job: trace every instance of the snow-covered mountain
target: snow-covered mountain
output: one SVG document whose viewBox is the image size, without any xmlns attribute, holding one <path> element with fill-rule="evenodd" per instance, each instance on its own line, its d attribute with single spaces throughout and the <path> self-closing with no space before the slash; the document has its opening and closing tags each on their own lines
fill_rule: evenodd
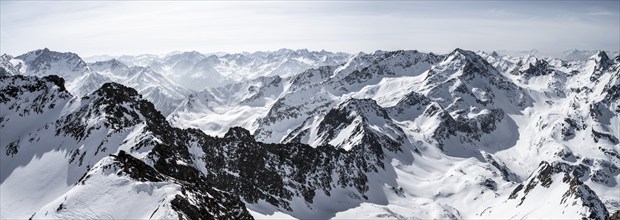
<svg viewBox="0 0 620 220">
<path fill-rule="evenodd" d="M 242 80 L 187 95 L 166 119 L 148 99 L 149 90 L 140 89 L 146 85 L 157 85 L 161 94 L 173 94 L 178 90 L 165 70 L 188 74 L 205 64 L 222 73 L 208 62 L 230 58 L 237 68 L 257 62 L 253 57 L 270 57 L 276 53 L 208 55 L 192 52 L 134 58 L 150 67 L 126 66 L 120 59 L 89 64 L 84 75 L 91 79 L 126 80 L 127 84 L 106 83 L 97 87 L 97 80 L 81 80 L 85 85 L 96 88 L 82 96 L 72 96 L 72 84 L 57 76 L 25 76 L 18 74 L 0 76 L 0 117 L 2 177 L 2 218 L 277 218 L 282 217 L 307 218 L 438 219 L 579 218 L 608 219 L 612 215 L 620 215 L 620 117 L 620 60 L 600 51 L 585 59 L 569 61 L 530 53 L 521 57 L 457 49 L 446 55 L 408 51 L 361 53 L 339 62 L 277 76 L 257 72 L 258 78 Z M 14 68 L 17 62 L 7 56 Z"/>
<path fill-rule="evenodd" d="M 87 64 L 77 54 L 56 52 L 46 49 L 33 51 L 17 57 L 12 58 L 7 55 L 2 55 L 2 69 L 12 75 L 20 74 L 38 76 L 58 75 L 65 80 L 67 89 L 75 96 L 84 96 L 91 93 L 107 82 L 117 82 L 136 89 L 148 100 L 155 104 L 156 108 L 166 115 L 172 112 L 183 99 L 188 95 L 194 92 L 173 82 L 173 81 L 147 67 L 133 66 L 135 67 L 129 67 L 115 59 Z"/>
<path fill-rule="evenodd" d="M 179 127 L 186 128 L 190 127 L 199 128 L 211 135 L 224 135 L 230 127 L 241 126 L 250 129 L 258 125 L 255 122 L 257 118 L 263 117 L 268 112 L 268 106 L 271 106 L 280 95 L 288 84 L 288 79 L 284 79 L 278 76 L 271 77 L 260 77 L 256 79 L 230 84 L 223 87 L 212 88 L 190 95 L 184 100 L 183 100 L 172 114 L 168 116 L 168 120 L 174 125 Z"/>
<path fill-rule="evenodd" d="M 288 134 L 290 129 L 298 130 L 298 126 L 307 126 L 311 128 L 316 128 L 320 120 L 329 110 L 350 97 L 361 98 L 367 98 L 372 92 L 363 91 L 364 94 L 357 95 L 353 94 L 367 85 L 381 82 L 385 80 L 407 78 L 413 77 L 422 73 L 433 64 L 439 61 L 441 57 L 433 54 L 427 54 L 416 51 L 404 51 L 386 52 L 378 51 L 373 54 L 359 54 L 346 63 L 338 66 L 326 66 L 314 69 L 310 69 L 293 77 L 290 85 L 271 107 L 267 115 L 257 121 L 258 127 L 255 133 L 259 140 L 270 142 L 281 142 Z"/>
<path fill-rule="evenodd" d="M 569 61 L 582 61 L 587 59 L 598 53 L 600 51 L 590 50 L 580 50 L 575 49 L 571 50 L 563 51 L 561 56 L 559 58 Z M 619 51 L 605 51 L 606 53 L 612 57 L 618 56 L 619 55 Z"/>
<path fill-rule="evenodd" d="M 12 57 L 6 54 L 3 54 L 0 58 L 0 75 L 18 75 L 22 74 L 20 69 L 22 66 L 20 62 Z"/>
<path fill-rule="evenodd" d="M 365 161 L 375 161 L 379 172 L 396 173 L 397 179 L 406 179 L 410 181 L 387 182 L 382 178 L 368 181 L 387 185 L 412 194 L 404 200 L 397 189 L 394 196 L 384 189 L 370 187 L 368 191 L 379 192 L 389 198 L 386 206 L 372 199 L 355 206 L 360 208 L 342 208 L 334 217 L 360 217 L 370 213 L 386 217 L 428 217 L 485 218 L 536 217 L 539 210 L 583 210 L 579 211 L 566 211 L 564 217 L 607 215 L 605 211 L 619 209 L 617 198 L 616 185 L 604 183 L 617 182 L 620 174 L 618 157 L 613 156 L 618 150 L 618 131 L 617 104 L 600 103 L 615 86 L 619 64 L 601 52 L 585 60 L 573 61 L 530 55 L 520 57 L 504 56 L 494 53 L 474 52 L 459 49 L 443 56 L 412 51 L 378 52 L 371 54 L 358 54 L 344 64 L 310 69 L 288 79 L 281 94 L 270 96 L 278 98 L 259 109 L 263 116 L 257 118 L 253 124 L 246 120 L 241 125 L 253 132 L 258 140 L 279 143 L 305 143 L 316 147 L 329 144 L 336 148 L 350 151 L 359 144 L 370 151 L 356 153 L 365 155 Z M 578 187 L 583 193 L 569 193 L 577 188 L 559 184 L 552 185 L 558 190 L 558 206 L 543 206 L 535 200 L 529 200 L 529 205 L 516 204 L 496 207 L 493 203 L 504 203 L 519 184 L 527 184 L 528 177 L 536 175 L 542 162 L 550 164 L 564 163 L 603 173 L 603 184 L 592 174 L 577 176 L 582 183 Z M 199 128 L 211 134 L 220 135 L 225 128 L 205 124 L 221 124 L 217 117 L 201 122 L 185 112 L 184 117 L 171 119 L 176 124 Z M 436 191 L 440 194 L 420 194 L 415 185 L 444 185 L 464 181 L 478 184 Z M 583 140 L 567 139 L 555 134 L 565 132 L 586 132 Z M 602 123 L 597 119 L 586 120 L 590 108 L 596 108 L 605 115 Z M 204 104 L 196 109 L 215 109 L 224 106 L 215 102 Z M 227 100 L 245 93 L 241 92 L 210 99 Z M 585 102 L 594 107 L 583 107 L 579 110 L 564 110 Z M 408 207 L 426 204 L 425 212 Z M 447 160 L 446 169 L 436 164 L 437 160 Z M 579 159 L 566 162 L 566 152 Z M 425 168 L 422 177 L 410 171 Z M 473 189 L 482 190 L 482 197 L 470 193 Z M 438 175 L 438 180 L 430 181 L 425 175 Z M 572 195 L 576 202 L 569 202 L 564 194 Z M 582 144 L 597 147 L 573 149 Z M 308 216 L 293 212 L 292 216 L 304 218 Z M 427 209 L 442 210 L 429 215 Z M 470 204 L 474 204 L 481 209 L 471 210 Z M 510 209 L 521 210 L 508 215 Z M 589 199 L 581 198 L 591 191 Z M 434 201 L 431 206 L 421 201 Z M 537 159 L 524 161 L 525 156 Z M 571 129 L 571 123 L 579 129 Z M 594 127 L 589 133 L 587 126 Z"/>
<path fill-rule="evenodd" d="M 177 82 L 183 86 L 195 90 L 200 91 L 206 88 L 219 87 L 234 82 L 239 82 L 265 76 L 273 76 L 288 77 L 304 71 L 310 68 L 314 68 L 327 65 L 337 65 L 346 62 L 349 57 L 347 53 L 335 53 L 324 51 L 309 51 L 305 49 L 295 50 L 285 49 L 281 49 L 277 51 L 265 52 L 222 54 L 216 54 L 206 55 L 196 51 L 184 52 L 176 52 L 163 55 L 154 55 L 122 56 L 117 59 L 131 66 L 146 66 L 150 67 L 154 70 L 161 73 Z"/>
<path fill-rule="evenodd" d="M 49 50 L 47 47 L 46 49 L 32 51 L 16 57 L 16 59 L 23 61 L 25 68 L 25 74 L 38 76 L 57 75 L 63 78 L 67 81 L 72 81 L 90 70 L 88 66 L 77 54 L 68 52 L 63 53 Z"/>
<path fill-rule="evenodd" d="M 184 99 L 194 91 L 179 85 L 166 77 L 148 67 L 141 67 L 139 66 L 129 67 L 115 59 L 111 59 L 113 60 L 98 62 L 90 64 L 91 68 L 99 73 L 108 77 L 111 81 L 120 83 L 127 86 L 134 88 L 148 100 L 154 104 L 156 108 L 165 115 L 170 114 L 180 103 Z"/>
<path fill-rule="evenodd" d="M 6 151 L 1 157 L 2 198 L 2 218 L 199 218 L 252 218 L 236 196 L 215 189 L 196 168 L 188 165 L 194 163 L 188 152 L 189 148 L 176 145 L 182 140 L 175 135 L 182 135 L 184 131 L 169 127 L 165 119 L 150 102 L 141 99 L 137 91 L 119 84 L 107 83 L 87 97 L 74 97 L 66 91 L 62 79 L 56 76 L 36 77 L 15 76 L 11 77 L 2 76 L 1 124 L 2 138 L 0 142 Z"/>
</svg>

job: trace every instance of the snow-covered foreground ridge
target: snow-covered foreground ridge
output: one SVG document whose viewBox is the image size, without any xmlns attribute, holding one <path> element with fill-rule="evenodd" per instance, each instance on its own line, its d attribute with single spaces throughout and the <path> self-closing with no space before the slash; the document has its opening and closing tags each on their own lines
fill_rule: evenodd
<svg viewBox="0 0 620 220">
<path fill-rule="evenodd" d="M 83 64 L 70 53 L 34 52 L 19 59 L 3 56 L 0 75 L 0 198 L 1 218 L 14 218 L 217 219 L 272 218 L 353 219 L 483 219 L 533 218 L 572 219 L 580 218 L 609 219 L 620 211 L 620 57 L 610 58 L 602 51 L 585 60 L 569 61 L 531 56 L 515 57 L 457 49 L 446 55 L 408 51 L 378 52 L 352 56 L 343 62 L 304 70 L 284 77 L 268 75 L 192 93 L 174 80 L 149 68 L 129 67 L 118 61 Z M 182 98 L 169 116 L 161 115 L 171 104 L 152 104 L 153 93 Z M 108 78 L 74 87 L 81 77 L 98 74 Z M 147 89 L 136 91 L 143 79 L 149 79 Z"/>
</svg>

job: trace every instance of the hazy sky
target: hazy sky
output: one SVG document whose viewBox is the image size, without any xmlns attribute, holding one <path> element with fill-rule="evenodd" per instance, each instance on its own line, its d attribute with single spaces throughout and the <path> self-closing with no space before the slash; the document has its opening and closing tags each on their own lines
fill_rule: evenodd
<svg viewBox="0 0 620 220">
<path fill-rule="evenodd" d="M 448 52 L 457 47 L 473 50 L 525 50 L 535 48 L 542 51 L 553 52 L 570 49 L 591 49 L 620 50 L 620 1 L 415 1 L 277 1 L 273 2 L 253 1 L 214 2 L 188 1 L 183 2 L 147 1 L 122 2 L 118 1 L 70 1 L 66 2 L 46 1 L 4 1 L 0 1 L 0 52 L 15 55 L 45 47 L 58 51 L 72 51 L 84 56 L 103 54 L 118 55 L 125 54 L 164 53 L 177 50 L 195 50 L 206 53 L 220 51 L 233 52 L 267 50 L 275 50 L 282 48 L 339 51 L 350 52 L 382 50 L 411 49 L 439 52 Z"/>
</svg>

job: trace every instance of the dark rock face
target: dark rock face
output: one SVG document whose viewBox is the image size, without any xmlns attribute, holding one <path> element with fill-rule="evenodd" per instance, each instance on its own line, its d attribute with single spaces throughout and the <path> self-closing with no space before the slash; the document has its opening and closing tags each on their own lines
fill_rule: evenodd
<svg viewBox="0 0 620 220">
<path fill-rule="evenodd" d="M 609 219 L 612 220 L 620 220 L 620 210 L 616 210 L 616 211 L 612 213 L 614 214 L 610 214 Z"/>
<path fill-rule="evenodd" d="M 454 120 L 447 111 L 444 110 L 438 103 L 433 103 L 427 107 L 423 114 L 428 117 L 438 117 L 440 120 L 440 122 L 433 134 L 433 138 L 439 141 L 447 138 L 452 135 L 455 135 L 459 127 L 458 122 Z"/>
<path fill-rule="evenodd" d="M 605 96 L 603 100 L 604 103 L 611 105 L 615 102 L 616 105 L 620 105 L 616 102 L 620 99 L 620 65 L 616 65 L 611 71 L 612 72 L 612 76 L 610 80 L 606 85 L 605 83 L 604 90 Z"/>
<path fill-rule="evenodd" d="M 527 63 L 527 64 L 521 60 L 517 64 L 514 70 L 510 72 L 511 74 L 516 75 L 520 75 L 528 77 L 531 77 L 547 75 L 552 74 L 554 71 L 547 61 L 541 59 L 537 59 L 532 63 Z M 522 66 L 527 65 L 527 68 Z M 519 69 L 524 69 L 522 70 Z"/>
<path fill-rule="evenodd" d="M 470 142 L 479 140 L 483 135 L 491 133 L 497 129 L 497 125 L 505 119 L 505 114 L 503 110 L 499 109 L 489 109 L 489 111 L 482 113 L 473 118 L 461 117 L 454 118 L 437 103 L 431 103 L 426 109 L 423 114 L 427 117 L 434 117 L 438 118 L 440 122 L 435 130 L 433 134 L 433 138 L 439 141 L 440 147 L 444 146 L 441 142 L 451 136 L 462 135 L 464 140 Z"/>
<path fill-rule="evenodd" d="M 113 163 L 105 166 L 104 169 L 115 169 L 118 176 L 126 175 L 137 181 L 146 182 L 161 182 L 163 181 L 172 182 L 180 185 L 182 194 L 177 196 L 170 202 L 172 209 L 177 212 L 179 219 L 253 219 L 246 210 L 244 205 L 237 197 L 225 192 L 216 189 L 208 183 L 204 177 L 196 175 L 197 178 L 191 182 L 166 175 L 166 173 L 147 165 L 144 161 L 140 160 L 121 150 L 117 155 L 110 155 L 115 159 Z M 90 178 L 87 174 L 80 179 L 79 183 L 84 184 Z M 185 170 L 189 175 L 198 173 L 197 171 Z"/>
<path fill-rule="evenodd" d="M 359 126 L 355 130 L 352 136 L 360 134 L 366 135 L 371 142 L 376 142 L 376 145 L 393 152 L 398 152 L 402 151 L 400 147 L 405 138 L 404 133 L 401 128 L 395 125 L 391 124 L 391 121 L 386 110 L 381 107 L 373 99 L 349 99 L 335 108 L 330 110 L 318 126 L 318 132 L 324 139 L 322 140 L 332 140 L 340 129 L 344 129 L 348 125 L 352 124 L 355 119 L 360 119 Z M 395 139 L 387 138 L 382 135 L 374 131 L 370 128 L 369 121 L 376 119 L 386 121 L 397 133 L 403 135 L 400 137 Z M 382 149 L 376 149 L 377 152 Z"/>
<path fill-rule="evenodd" d="M 596 64 L 594 71 L 590 77 L 590 81 L 597 81 L 614 63 L 614 61 L 610 59 L 604 51 L 599 51 L 594 57 L 594 62 L 595 60 Z"/>
<path fill-rule="evenodd" d="M 33 100 L 33 106 L 28 109 L 18 107 L 19 103 L 15 103 L 13 107 L 9 107 L 10 111 L 16 108 L 15 111 L 22 109 L 25 113 L 31 110 L 35 112 L 41 113 L 45 107 L 50 107 L 45 105 L 55 101 L 56 98 L 67 99 L 71 96 L 65 88 L 63 79 L 57 76 L 52 75 L 41 78 L 31 77 L 19 75 L 14 76 L 0 76 L 0 80 L 8 84 L 0 90 L 0 102 L 6 104 L 10 101 L 16 101 L 21 96 L 26 96 L 26 93 L 31 93 L 36 96 Z"/>
<path fill-rule="evenodd" d="M 148 165 L 142 161 L 138 159 L 133 157 L 125 152 L 126 151 L 121 150 L 116 156 L 112 155 L 115 159 L 118 164 L 122 169 L 122 173 L 120 171 L 119 176 L 123 173 L 128 175 L 133 179 L 140 181 L 148 181 L 153 182 L 164 181 L 165 177 L 152 167 Z"/>
<path fill-rule="evenodd" d="M 152 104 L 144 100 L 141 100 L 141 96 L 134 89 L 115 83 L 106 83 L 100 88 L 88 97 L 81 101 L 88 104 L 76 111 L 63 117 L 57 122 L 58 128 L 57 133 L 67 133 L 79 140 L 81 140 L 86 137 L 94 130 L 100 128 L 99 126 L 93 127 L 89 127 L 86 121 L 79 119 L 86 118 L 95 118 L 99 115 L 105 115 L 104 126 L 115 131 L 120 131 L 124 128 L 133 126 L 141 122 L 139 114 L 143 112 L 146 114 L 153 115 L 153 112 L 157 112 L 154 108 Z M 127 107 L 122 105 L 127 103 Z"/>
<path fill-rule="evenodd" d="M 484 181 L 479 184 L 491 190 L 495 191 L 497 188 L 497 183 L 491 179 L 485 179 Z"/>
<path fill-rule="evenodd" d="M 247 130 L 240 127 L 233 127 L 229 129 L 229 130 L 224 136 L 224 138 L 234 139 L 245 140 L 254 140 L 254 136 Z"/>
<path fill-rule="evenodd" d="M 113 115 L 121 113 L 132 120 L 124 121 L 110 120 L 111 124 L 118 123 L 122 126 L 132 126 L 142 120 L 146 123 L 146 129 L 162 141 L 156 144 L 147 156 L 155 164 L 151 167 L 121 151 L 116 158 L 127 166 L 132 166 L 128 173 L 139 180 L 144 179 L 151 181 L 158 180 L 157 175 L 164 176 L 183 186 L 183 190 L 186 194 L 182 196 L 178 195 L 171 203 L 172 207 L 179 213 L 179 217 L 194 219 L 248 219 L 252 218 L 239 198 L 219 190 L 194 166 L 188 148 L 191 143 L 192 135 L 197 130 L 191 130 L 187 133 L 183 130 L 171 127 L 160 112 L 156 110 L 150 102 L 143 100 L 135 90 L 115 83 L 108 83 L 94 93 L 102 98 L 92 101 L 98 106 L 102 106 L 107 115 Z M 138 143 L 138 145 L 151 145 L 150 140 L 143 140 L 144 143 Z M 130 106 L 127 109 L 121 106 Z"/>
<path fill-rule="evenodd" d="M 409 120 L 413 119 L 423 112 L 422 111 L 427 107 L 426 106 L 430 104 L 430 99 L 423 95 L 415 92 L 411 92 L 403 97 L 397 104 L 393 106 L 386 109 L 390 116 L 396 119 L 403 120 L 409 119 Z"/>
<path fill-rule="evenodd" d="M 485 156 L 485 160 L 500 171 L 503 180 L 517 182 L 518 180 L 517 175 L 512 172 L 506 165 L 500 162 L 497 162 L 490 154 L 486 154 Z"/>
<path fill-rule="evenodd" d="M 491 109 L 486 113 L 481 114 L 473 119 L 460 118 L 456 120 L 459 125 L 458 127 L 458 131 L 468 134 L 468 136 L 478 141 L 483 134 L 488 134 L 497 129 L 497 124 L 504 119 L 505 114 L 503 110 L 499 109 Z"/>
<path fill-rule="evenodd" d="M 67 101 L 72 97 L 65 89 L 62 78 L 55 76 L 49 76 L 41 78 L 24 76 L 19 75 L 13 76 L 0 76 L 0 104 L 8 107 L 0 113 L 0 127 L 5 128 L 11 119 L 15 117 L 19 118 L 26 117 L 37 117 L 45 113 L 62 108 Z M 13 156 L 18 153 L 22 143 L 17 139 L 5 144 L 4 149 L 4 153 L 8 156 Z"/>
<path fill-rule="evenodd" d="M 365 161 L 362 154 L 357 151 L 346 151 L 329 146 L 321 146 L 314 148 L 307 145 L 294 143 L 286 144 L 268 144 L 257 142 L 252 139 L 242 138 L 235 134 L 249 134 L 249 131 L 241 131 L 241 128 L 232 128 L 223 139 L 206 136 L 199 131 L 193 132 L 199 135 L 198 142 L 205 152 L 203 159 L 208 170 L 207 178 L 219 188 L 239 194 L 247 202 L 254 203 L 261 199 L 271 204 L 292 211 L 289 202 L 293 197 L 302 197 L 309 204 L 313 203 L 316 190 L 320 190 L 329 196 L 332 189 L 338 187 L 355 187 L 362 198 L 368 189 L 366 172 L 370 172 L 370 166 L 374 166 Z M 220 169 L 211 169 L 218 166 Z"/>
</svg>

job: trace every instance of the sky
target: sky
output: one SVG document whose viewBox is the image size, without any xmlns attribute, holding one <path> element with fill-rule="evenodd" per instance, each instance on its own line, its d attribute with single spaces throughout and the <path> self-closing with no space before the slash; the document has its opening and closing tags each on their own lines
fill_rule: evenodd
<svg viewBox="0 0 620 220">
<path fill-rule="evenodd" d="M 46 47 L 52 50 L 75 52 L 82 56 L 113 55 L 161 54 L 173 51 L 197 51 L 205 53 L 216 52 L 273 51 L 281 48 L 338 51 L 353 53 L 380 50 L 414 49 L 431 52 L 445 53 L 457 48 L 473 50 L 526 50 L 535 49 L 551 53 L 572 49 L 620 51 L 620 1 L 435 1 L 209 1 L 185 1 L 179 2 L 157 1 L 2 1 L 0 3 L 0 52 L 15 55 Z"/>
</svg>

